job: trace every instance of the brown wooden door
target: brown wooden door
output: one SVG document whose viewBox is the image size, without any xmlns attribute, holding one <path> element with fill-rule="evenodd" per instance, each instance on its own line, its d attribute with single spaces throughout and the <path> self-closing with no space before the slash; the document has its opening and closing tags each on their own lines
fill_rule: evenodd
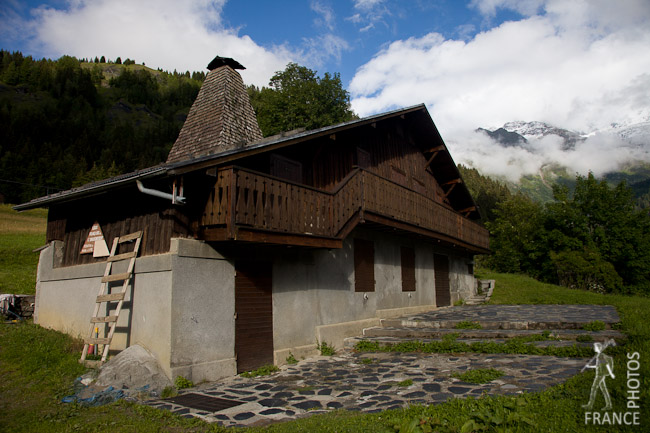
<svg viewBox="0 0 650 433">
<path fill-rule="evenodd" d="M 267 364 L 273 364 L 273 326 L 272 303 L 272 264 L 267 262 L 236 261 L 235 266 L 235 310 L 236 314 L 235 327 L 235 352 L 237 359 L 237 373 L 256 369 Z"/>
<path fill-rule="evenodd" d="M 449 261 L 448 256 L 438 254 L 434 254 L 434 267 L 435 283 L 436 305 L 438 307 L 451 305 L 451 300 L 449 278 Z"/>
</svg>

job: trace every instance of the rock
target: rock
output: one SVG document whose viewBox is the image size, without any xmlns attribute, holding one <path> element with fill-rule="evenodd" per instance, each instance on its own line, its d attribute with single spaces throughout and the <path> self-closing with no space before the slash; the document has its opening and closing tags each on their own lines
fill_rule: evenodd
<svg viewBox="0 0 650 433">
<path fill-rule="evenodd" d="M 154 356 L 140 345 L 133 345 L 124 350 L 103 365 L 96 380 L 93 385 L 101 387 L 107 387 L 111 386 L 116 389 L 127 389 L 133 391 L 144 391 L 159 395 L 165 387 L 172 386 L 172 383 L 163 371 Z"/>
</svg>

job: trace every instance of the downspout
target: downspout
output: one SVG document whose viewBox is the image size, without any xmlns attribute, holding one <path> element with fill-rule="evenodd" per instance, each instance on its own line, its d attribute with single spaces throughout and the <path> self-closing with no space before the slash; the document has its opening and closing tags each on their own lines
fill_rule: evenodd
<svg viewBox="0 0 650 433">
<path fill-rule="evenodd" d="M 171 200 L 173 204 L 185 204 L 185 197 L 179 195 L 166 193 L 161 191 L 156 190 L 144 187 L 140 180 L 135 180 L 139 191 L 145 194 L 165 199 Z"/>
</svg>

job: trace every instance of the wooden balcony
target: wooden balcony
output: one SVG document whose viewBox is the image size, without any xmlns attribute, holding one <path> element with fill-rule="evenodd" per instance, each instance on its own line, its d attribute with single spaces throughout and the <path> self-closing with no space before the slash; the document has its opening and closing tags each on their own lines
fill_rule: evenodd
<svg viewBox="0 0 650 433">
<path fill-rule="evenodd" d="M 243 168 L 230 167 L 220 169 L 217 173 L 217 180 L 208 201 L 200 222 L 202 238 L 209 241 L 245 241 L 334 248 L 340 248 L 343 240 L 357 224 L 367 222 L 385 226 L 463 247 L 475 252 L 487 252 L 489 247 L 489 236 L 486 229 L 449 208 L 412 190 L 366 170 L 356 169 L 349 174 L 333 192 L 327 192 Z"/>
</svg>

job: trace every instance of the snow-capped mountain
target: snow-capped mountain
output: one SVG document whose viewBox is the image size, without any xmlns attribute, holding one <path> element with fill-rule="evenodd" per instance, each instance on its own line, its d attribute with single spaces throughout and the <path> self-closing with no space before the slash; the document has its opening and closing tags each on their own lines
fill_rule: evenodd
<svg viewBox="0 0 650 433">
<path fill-rule="evenodd" d="M 515 121 L 504 124 L 503 128 L 507 131 L 516 133 L 522 136 L 528 140 L 533 139 L 539 139 L 551 135 L 555 135 L 561 137 L 564 141 L 563 150 L 573 149 L 577 142 L 584 140 L 583 134 L 554 126 L 544 122 L 534 121 L 530 122 L 518 121 Z"/>
<path fill-rule="evenodd" d="M 536 121 L 527 122 L 523 121 L 506 122 L 502 127 L 489 129 L 481 128 L 476 130 L 486 134 L 496 141 L 506 147 L 517 146 L 525 147 L 530 142 L 554 135 L 563 139 L 562 150 L 573 150 L 578 142 L 582 142 L 590 138 L 597 136 L 618 138 L 624 147 L 641 147 L 650 149 L 650 121 L 631 124 L 613 124 L 610 128 L 602 129 L 586 133 L 574 131 L 557 127 L 544 122 Z"/>
</svg>

